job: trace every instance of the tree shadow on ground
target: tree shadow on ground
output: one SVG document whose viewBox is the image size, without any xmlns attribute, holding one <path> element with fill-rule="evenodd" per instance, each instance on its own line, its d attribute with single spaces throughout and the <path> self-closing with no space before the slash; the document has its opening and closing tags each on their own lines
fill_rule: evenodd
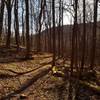
<svg viewBox="0 0 100 100">
<path fill-rule="evenodd" d="M 64 83 L 60 83 L 62 84 L 56 84 L 51 87 L 48 88 L 48 87 L 44 89 L 43 87 L 43 91 L 45 92 L 48 91 L 53 93 L 57 95 L 57 100 L 66 100 L 66 93 L 67 95 L 66 84 Z"/>
<path fill-rule="evenodd" d="M 40 74 L 38 70 L 37 73 L 36 72 L 30 80 L 28 80 L 19 87 L 20 88 L 12 92 L 7 95 L 0 98 L 0 100 L 4 100 L 8 99 L 7 100 L 12 98 L 10 97 L 14 97 L 12 96 L 19 94 L 28 88 L 32 85 L 35 83 L 33 82 L 35 82 L 40 78 L 48 74 L 51 69 L 51 67 L 47 67 L 49 68 L 40 69 Z"/>
<path fill-rule="evenodd" d="M 18 62 L 22 62 L 27 60 L 31 60 L 30 59 L 26 59 L 25 56 L 26 49 L 24 48 L 19 48 L 18 52 L 17 49 L 15 47 L 7 48 L 4 46 L 0 46 L 0 63 L 5 63 Z M 32 60 L 32 57 L 31 58 Z"/>
</svg>

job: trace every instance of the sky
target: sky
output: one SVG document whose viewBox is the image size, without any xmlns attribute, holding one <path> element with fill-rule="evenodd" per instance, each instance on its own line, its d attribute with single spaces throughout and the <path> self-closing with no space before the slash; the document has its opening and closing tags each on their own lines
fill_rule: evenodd
<svg viewBox="0 0 100 100">
<path fill-rule="evenodd" d="M 64 17 L 63 17 L 64 21 L 63 22 L 64 22 L 64 25 L 66 25 L 66 24 L 72 24 L 73 23 L 73 18 L 70 13 L 67 10 L 64 11 L 64 15 L 63 15 Z M 90 8 L 91 7 L 91 9 L 93 9 L 93 0 L 86 0 L 88 3 L 91 4 Z M 71 0 L 63 0 L 66 4 L 65 6 L 67 8 L 67 6 L 66 5 L 69 5 Z M 99 15 L 98 17 L 98 19 L 100 19 L 100 6 L 99 6 L 99 9 L 98 9 L 98 15 Z M 19 8 L 19 15 L 21 17 L 21 15 L 20 12 L 22 12 L 22 9 L 21 8 Z M 80 8 L 80 13 L 82 11 L 82 2 L 79 8 Z M 19 18 L 20 26 L 21 27 L 21 18 Z M 14 15 L 12 14 L 12 18 L 14 22 Z M 12 31 L 14 29 L 14 25 L 12 24 Z M 87 10 L 88 13 L 91 13 Z M 12 9 L 12 13 L 14 13 Z M 20 31 L 21 31 L 21 28 L 20 28 Z M 80 0 L 81 2 L 82 0 Z M 72 10 L 72 7 L 71 7 Z M 82 14 L 81 15 L 82 16 Z M 100 5 L 100 4 L 99 5 Z M 6 11 L 5 11 L 6 12 Z M 79 13 L 79 12 L 78 12 Z M 7 16 L 7 15 L 6 15 Z"/>
</svg>

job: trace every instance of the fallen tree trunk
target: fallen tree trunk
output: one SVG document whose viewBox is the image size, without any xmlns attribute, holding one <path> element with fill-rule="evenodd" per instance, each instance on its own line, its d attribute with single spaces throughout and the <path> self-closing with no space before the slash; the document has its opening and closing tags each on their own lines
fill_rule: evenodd
<svg viewBox="0 0 100 100">
<path fill-rule="evenodd" d="M 88 80 L 79 80 L 80 87 L 82 86 L 87 89 L 94 93 L 94 94 L 100 95 L 100 85 L 97 85 L 100 84 L 99 82 L 100 82 L 99 80 L 95 79 L 95 81 L 89 81 L 89 79 Z M 61 77 L 64 78 L 65 77 L 66 78 L 66 76 L 63 74 L 62 73 L 59 73 L 59 71 L 56 72 L 56 73 L 53 73 L 54 76 L 56 76 L 56 77 Z M 76 75 L 77 75 L 76 72 L 74 72 L 74 77 L 73 77 L 73 81 L 76 81 Z M 68 79 L 68 77 L 67 78 Z M 98 83 L 98 84 L 97 83 Z"/>
<path fill-rule="evenodd" d="M 9 99 L 13 96 L 20 93 L 28 88 L 33 84 L 35 83 L 33 82 L 35 82 L 40 78 L 44 76 L 49 73 L 49 71 L 53 68 L 50 66 L 45 66 L 35 71 L 34 72 L 33 77 L 29 80 L 27 81 L 23 84 L 22 84 L 20 88 L 12 93 L 11 93 L 6 96 L 5 96 L 0 99 L 1 100 Z"/>
<path fill-rule="evenodd" d="M 94 93 L 98 95 L 100 95 L 100 86 L 97 85 L 86 81 L 79 81 L 80 84 Z"/>
<path fill-rule="evenodd" d="M 30 73 L 35 71 L 36 70 L 40 69 L 40 68 L 49 64 L 51 64 L 52 61 L 47 62 L 49 63 L 45 62 L 47 63 L 43 63 L 38 67 L 37 67 L 34 69 L 24 72 L 19 72 L 9 69 L 0 69 L 0 70 L 9 72 L 14 74 L 15 75 L 5 74 L 0 74 L 0 78 L 4 76 L 4 78 L 9 78 L 16 77 Z"/>
</svg>

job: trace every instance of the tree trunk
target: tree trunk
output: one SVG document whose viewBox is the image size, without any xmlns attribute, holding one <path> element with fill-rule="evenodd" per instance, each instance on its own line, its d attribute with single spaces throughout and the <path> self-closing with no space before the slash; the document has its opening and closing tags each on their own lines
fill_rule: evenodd
<svg viewBox="0 0 100 100">
<path fill-rule="evenodd" d="M 40 52 L 41 50 L 41 31 L 42 25 L 41 21 L 43 12 L 44 10 L 45 4 L 45 0 L 41 1 L 41 8 L 39 16 L 39 20 L 38 18 L 39 22 L 38 35 L 38 40 L 37 43 L 38 41 L 38 46 L 37 51 Z"/>
<path fill-rule="evenodd" d="M 93 28 L 92 41 L 91 53 L 90 58 L 91 56 L 90 61 L 90 69 L 93 70 L 94 68 L 95 60 L 96 46 L 96 36 L 97 28 L 96 30 L 97 26 L 97 14 L 98 4 L 98 0 L 94 0 L 94 19 Z"/>
<path fill-rule="evenodd" d="M 81 69 L 80 74 L 83 70 L 85 61 L 85 54 L 86 42 L 86 27 L 85 18 L 86 20 L 85 15 L 85 6 L 86 8 L 85 4 L 85 0 L 83 0 L 83 30 L 82 43 L 82 54 L 81 65 Z"/>
<path fill-rule="evenodd" d="M 26 54 L 25 58 L 30 58 L 30 53 L 29 55 L 30 51 L 30 41 L 29 28 L 29 0 L 25 0 L 26 12 Z"/>
<path fill-rule="evenodd" d="M 7 8 L 8 16 L 8 30 L 6 43 L 6 47 L 10 47 L 10 45 L 11 39 L 10 41 L 11 35 L 11 15 L 12 7 L 11 0 L 8 0 L 6 4 Z"/>
<path fill-rule="evenodd" d="M 55 41 L 55 0 L 52 0 L 52 12 L 53 24 L 53 32 L 52 36 L 53 40 L 53 59 L 52 66 L 55 66 L 55 55 L 56 57 L 55 52 L 56 54 L 55 50 L 56 46 Z"/>
<path fill-rule="evenodd" d="M 4 9 L 5 3 L 4 5 L 4 0 L 1 0 L 1 4 L 0 11 L 0 39 L 1 37 L 3 25 L 3 19 L 4 13 Z"/>
<path fill-rule="evenodd" d="M 24 6 L 23 8 L 24 1 L 22 0 L 22 6 L 21 4 L 22 8 L 22 43 L 25 47 L 25 38 L 24 25 Z"/>
<path fill-rule="evenodd" d="M 19 49 L 19 27 L 18 14 L 18 0 L 15 0 L 14 10 L 15 18 L 15 37 L 17 48 L 17 52 Z"/>
</svg>

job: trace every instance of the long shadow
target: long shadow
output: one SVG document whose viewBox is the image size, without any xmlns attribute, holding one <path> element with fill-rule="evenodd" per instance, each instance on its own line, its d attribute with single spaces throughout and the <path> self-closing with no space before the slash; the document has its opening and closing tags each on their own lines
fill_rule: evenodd
<svg viewBox="0 0 100 100">
<path fill-rule="evenodd" d="M 69 94 L 70 99 L 67 100 L 74 100 L 72 99 L 73 97 L 73 91 L 71 90 L 74 90 L 74 99 L 77 100 L 91 100 L 92 95 L 93 96 L 98 96 L 96 97 L 100 98 L 100 93 L 98 93 L 81 84 L 80 82 L 79 84 L 79 81 L 74 82 L 76 81 L 73 82 L 72 80 L 70 84 L 69 82 L 69 91 L 70 89 Z M 100 99 L 96 99 L 96 100 L 100 100 Z"/>
<path fill-rule="evenodd" d="M 81 86 L 80 84 L 78 88 L 75 88 L 75 100 L 91 100 L 91 98 L 90 97 L 96 94 L 94 94 L 94 93 L 86 88 Z"/>
<path fill-rule="evenodd" d="M 45 91 L 54 92 L 52 93 L 57 93 L 57 95 L 58 99 L 56 100 L 66 100 L 65 97 L 66 94 L 68 94 L 64 92 L 68 92 L 66 90 L 66 83 L 65 82 L 59 85 L 55 84 L 54 86 L 48 88 L 42 89 Z"/>
<path fill-rule="evenodd" d="M 31 55 L 30 58 L 26 58 L 25 55 L 24 53 L 24 55 L 16 56 L 18 53 L 15 53 L 9 52 L 9 55 L 5 54 L 7 53 L 1 55 L 0 53 L 0 63 L 7 63 L 18 62 L 22 62 L 30 60 L 33 60 L 33 57 Z"/>
<path fill-rule="evenodd" d="M 0 58 L 0 63 L 6 64 L 14 62 L 23 62 L 27 60 L 14 59 L 16 58 L 12 59 L 10 57 L 9 61 L 8 59 L 3 59 L 1 60 Z"/>
<path fill-rule="evenodd" d="M 28 58 L 22 57 L 18 58 L 14 57 L 7 58 L 9 57 L 1 58 L 0 56 L 0 63 L 6 64 L 14 62 L 22 62 L 32 60 L 34 59 L 32 57 L 27 59 Z"/>
<path fill-rule="evenodd" d="M 22 62 L 27 60 L 31 60 L 32 58 L 31 56 L 31 59 L 26 59 L 25 56 L 25 49 L 21 48 L 19 48 L 19 51 L 15 50 L 17 49 L 13 47 L 9 48 L 4 47 L 6 46 L 1 46 L 0 49 L 0 63 L 5 63 L 18 62 Z"/>
<path fill-rule="evenodd" d="M 58 100 L 65 100 L 65 95 L 68 93 L 65 93 L 66 89 L 66 84 L 65 83 L 63 84 L 62 85 L 57 87 L 58 93 Z"/>
</svg>

